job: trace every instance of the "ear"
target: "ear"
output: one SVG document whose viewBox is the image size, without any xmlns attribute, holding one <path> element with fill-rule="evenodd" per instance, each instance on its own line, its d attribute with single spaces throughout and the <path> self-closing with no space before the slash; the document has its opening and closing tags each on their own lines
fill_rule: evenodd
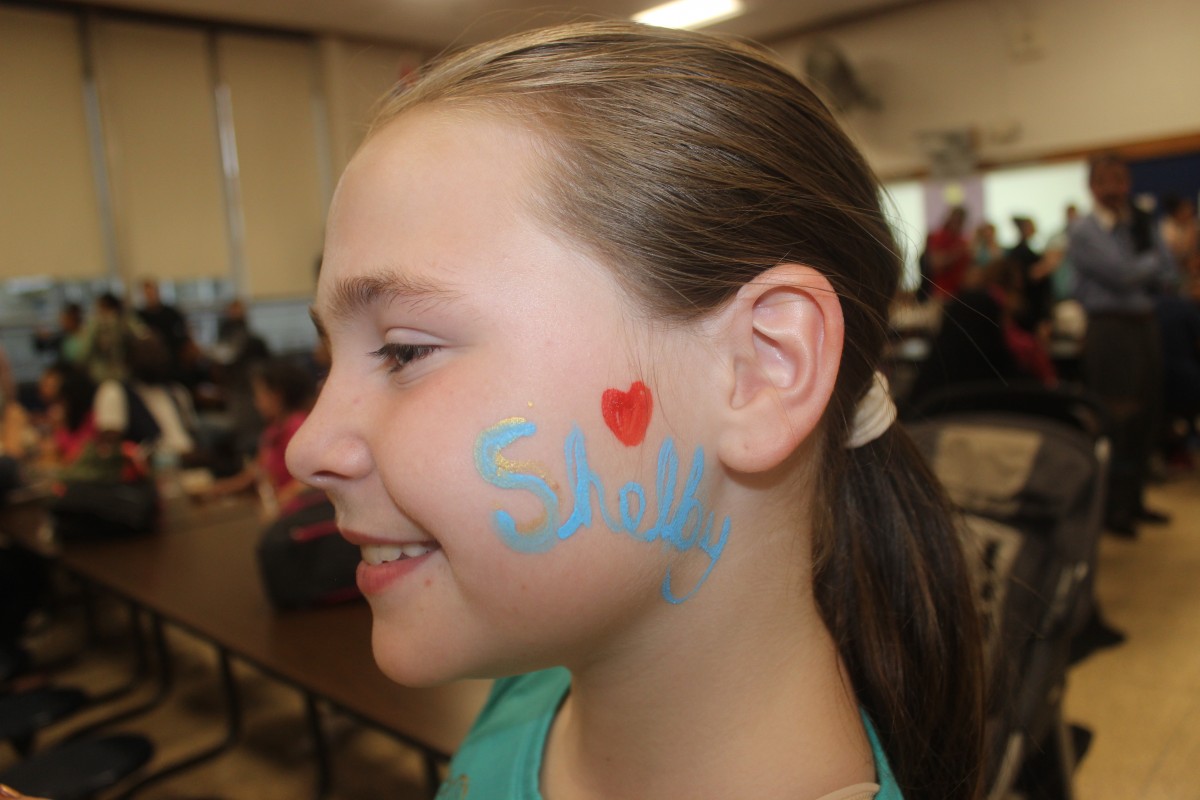
<svg viewBox="0 0 1200 800">
<path fill-rule="evenodd" d="M 835 386 L 843 347 L 844 323 L 840 301 L 826 277 L 812 267 L 786 263 L 766 271 L 741 288 L 730 306 L 723 310 L 730 359 L 724 360 L 730 391 L 723 407 L 724 422 L 718 442 L 717 457 L 730 469 L 741 472 L 762 472 L 781 464 L 813 432 L 821 420 Z"/>
</svg>

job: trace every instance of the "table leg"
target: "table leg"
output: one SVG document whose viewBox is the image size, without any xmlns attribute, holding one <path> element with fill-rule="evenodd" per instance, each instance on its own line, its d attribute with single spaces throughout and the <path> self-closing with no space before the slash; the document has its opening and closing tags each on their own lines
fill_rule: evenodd
<svg viewBox="0 0 1200 800">
<path fill-rule="evenodd" d="M 155 660 L 158 665 L 155 690 L 151 697 L 135 706 L 100 719 L 74 731 L 66 738 L 73 740 L 86 736 L 102 728 L 132 719 L 156 708 L 167 698 L 173 686 L 174 680 L 173 662 L 167 645 L 164 624 L 156 615 L 151 615 L 151 623 Z M 135 606 L 131 606 L 132 623 L 135 630 L 136 646 L 139 650 L 138 665 L 134 678 L 126 685 L 110 691 L 94 699 L 97 703 L 110 701 L 129 693 L 145 678 L 145 674 L 149 669 L 149 661 L 145 652 L 145 644 L 141 628 L 140 616 Z"/>
<path fill-rule="evenodd" d="M 304 692 L 306 715 L 313 743 L 316 760 L 317 778 L 314 796 L 316 800 L 324 800 L 329 794 L 332 787 L 332 771 L 331 756 L 327 739 L 324 732 L 321 714 L 316 697 L 311 692 Z"/>
<path fill-rule="evenodd" d="M 148 787 L 217 757 L 232 748 L 240 740 L 242 723 L 242 712 L 240 698 L 228 651 L 222 647 L 218 647 L 219 669 L 226 708 L 226 719 L 227 725 L 225 737 L 215 745 L 165 767 L 144 777 L 115 797 L 114 800 L 128 800 Z"/>
</svg>

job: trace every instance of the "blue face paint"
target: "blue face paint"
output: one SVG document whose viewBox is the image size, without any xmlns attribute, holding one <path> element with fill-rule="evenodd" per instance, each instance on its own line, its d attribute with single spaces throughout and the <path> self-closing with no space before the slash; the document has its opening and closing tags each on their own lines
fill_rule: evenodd
<svg viewBox="0 0 1200 800">
<path fill-rule="evenodd" d="M 576 425 L 567 436 L 564 451 L 568 480 L 574 491 L 575 504 L 571 515 L 558 530 L 559 539 L 566 539 L 573 535 L 579 528 L 589 526 L 592 521 L 592 490 L 595 490 L 601 515 L 610 530 L 617 530 L 617 524 L 609 517 L 604 502 L 604 488 L 601 478 L 591 470 L 587 460 L 586 447 L 581 430 Z"/>
<path fill-rule="evenodd" d="M 697 549 L 708 557 L 708 564 L 694 586 L 683 594 L 676 593 L 669 567 L 660 588 L 666 601 L 679 604 L 694 596 L 709 576 L 722 554 L 731 529 L 731 520 L 726 516 L 714 541 L 712 534 L 716 513 L 706 510 L 697 494 L 704 472 L 704 450 L 697 446 L 680 499 L 675 502 L 679 461 L 673 439 L 667 438 L 660 447 L 655 484 L 657 509 L 654 522 L 644 530 L 639 530 L 648 510 L 646 490 L 633 480 L 618 490 L 618 518 L 614 518 L 606 506 L 603 480 L 589 466 L 583 433 L 576 425 L 567 436 L 564 452 L 568 481 L 574 496 L 573 510 L 559 528 L 553 526 L 559 515 L 558 497 L 547 481 L 531 471 L 533 465 L 508 460 L 502 452 L 505 447 L 536 432 L 536 425 L 522 418 L 508 418 L 482 432 L 476 441 L 475 453 L 476 468 L 486 482 L 501 488 L 530 491 L 542 502 L 545 513 L 537 525 L 526 531 L 518 527 L 512 515 L 500 509 L 493 514 L 495 530 L 509 547 L 524 553 L 544 552 L 593 523 L 593 491 L 601 519 L 609 530 L 648 543 L 661 539 L 662 545 L 683 552 Z"/>
<path fill-rule="evenodd" d="M 538 525 L 529 530 L 520 530 L 510 512 L 500 510 L 494 511 L 493 520 L 496 530 L 508 546 L 520 552 L 535 553 L 548 551 L 556 543 L 554 526 L 558 516 L 558 497 L 547 482 L 537 475 L 518 471 L 518 468 L 530 466 L 507 460 L 500 451 L 523 437 L 532 436 L 536 429 L 534 424 L 522 418 L 508 418 L 481 433 L 477 439 L 475 450 L 476 468 L 486 481 L 501 488 L 526 490 L 536 495 L 543 504 L 545 513 Z"/>
<path fill-rule="evenodd" d="M 644 515 L 646 502 L 644 489 L 637 482 L 631 482 L 622 487 L 619 493 L 619 508 L 624 531 L 636 537 L 638 528 Z M 630 511 L 630 495 L 636 498 L 636 511 Z"/>
</svg>

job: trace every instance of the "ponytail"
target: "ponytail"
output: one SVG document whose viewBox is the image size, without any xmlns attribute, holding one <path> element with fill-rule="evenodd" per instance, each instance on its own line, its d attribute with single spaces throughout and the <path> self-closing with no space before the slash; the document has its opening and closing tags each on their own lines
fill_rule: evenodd
<svg viewBox="0 0 1200 800">
<path fill-rule="evenodd" d="M 941 489 L 907 434 L 895 425 L 874 442 L 852 449 L 828 446 L 816 496 L 829 502 L 817 509 L 816 531 L 825 531 L 814 541 L 814 590 L 819 610 L 836 641 L 861 705 L 871 720 L 906 800 L 972 800 L 979 795 L 983 746 L 983 672 L 980 625 L 958 533 Z"/>
</svg>

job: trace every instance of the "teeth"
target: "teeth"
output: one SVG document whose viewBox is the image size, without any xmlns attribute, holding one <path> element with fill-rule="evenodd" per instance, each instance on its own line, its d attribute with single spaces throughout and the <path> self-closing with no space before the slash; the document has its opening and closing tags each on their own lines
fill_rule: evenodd
<svg viewBox="0 0 1200 800">
<path fill-rule="evenodd" d="M 368 564 L 373 566 L 403 558 L 415 558 L 423 555 L 437 548 L 435 543 L 412 543 L 401 545 L 364 545 L 360 547 L 362 560 Z"/>
<path fill-rule="evenodd" d="M 372 566 L 395 560 L 401 557 L 403 549 L 399 546 L 385 545 L 365 545 L 360 548 L 363 561 Z"/>
<path fill-rule="evenodd" d="M 405 558 L 415 558 L 425 554 L 436 548 L 430 543 L 414 543 L 404 545 L 399 548 Z"/>
</svg>

